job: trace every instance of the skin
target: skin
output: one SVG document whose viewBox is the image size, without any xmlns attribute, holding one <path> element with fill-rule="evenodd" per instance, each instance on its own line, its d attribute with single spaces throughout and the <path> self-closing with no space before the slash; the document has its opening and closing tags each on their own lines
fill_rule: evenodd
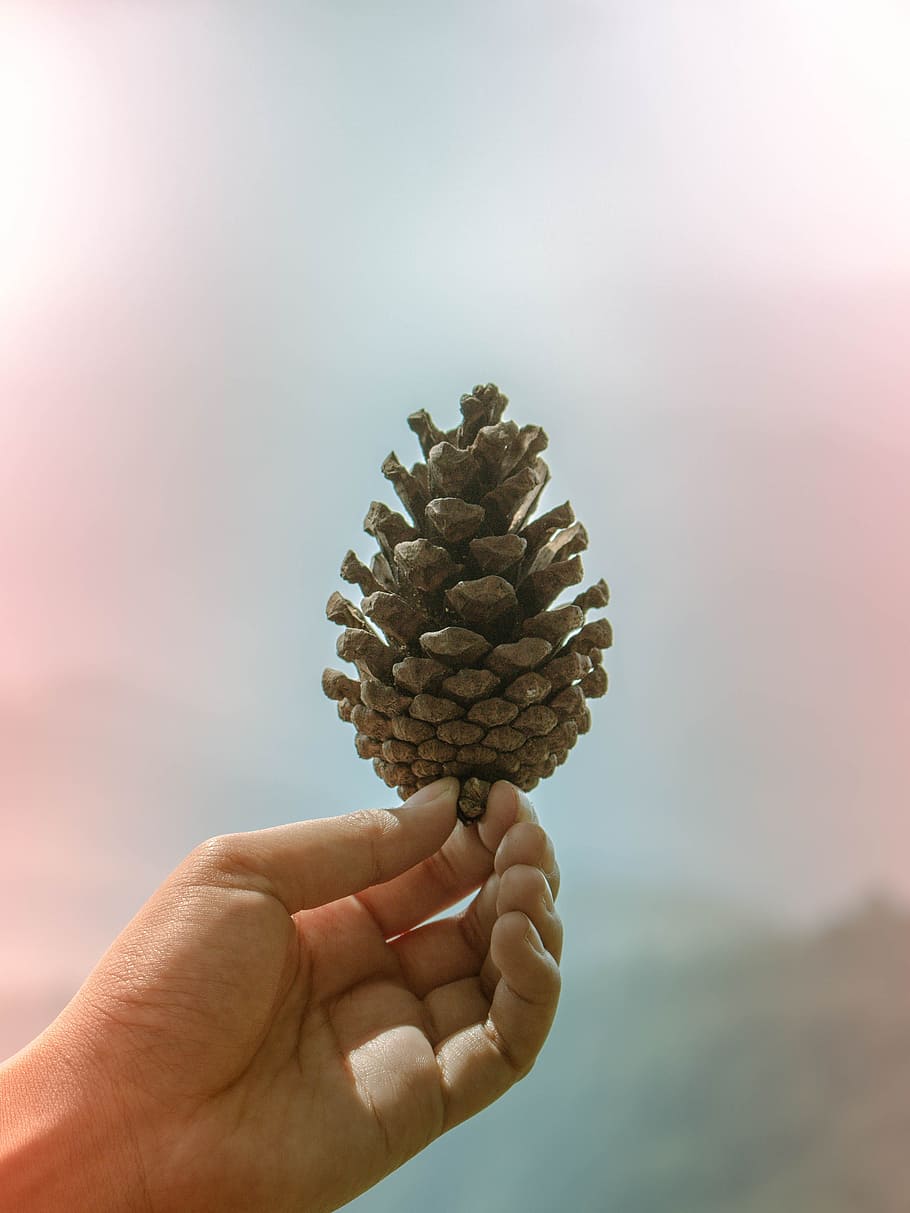
<svg viewBox="0 0 910 1213">
<path fill-rule="evenodd" d="M 37 1213 L 52 1209 L 169 1213 L 251 1211 L 322 1213 L 342 1206 L 457 1124 L 489 1105 L 531 1069 L 551 1026 L 559 996 L 562 926 L 553 906 L 560 879 L 552 845 L 526 798 L 507 782 L 493 786 L 484 820 L 470 829 L 455 821 L 456 780 L 441 780 L 396 810 L 373 810 L 211 839 L 190 854 L 123 931 L 69 1006 L 42 1036 L 0 1068 L 0 1210 Z M 468 909 L 444 919 L 426 920 L 473 893 Z"/>
</svg>

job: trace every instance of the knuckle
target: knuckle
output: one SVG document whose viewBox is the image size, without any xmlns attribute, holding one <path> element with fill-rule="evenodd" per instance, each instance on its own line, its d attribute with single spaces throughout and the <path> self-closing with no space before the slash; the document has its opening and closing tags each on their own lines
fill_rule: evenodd
<svg viewBox="0 0 910 1213">
<path fill-rule="evenodd" d="M 347 814 L 346 819 L 349 825 L 354 831 L 359 832 L 368 831 L 374 828 L 373 824 L 377 815 L 378 811 L 371 809 L 356 809 Z"/>
<path fill-rule="evenodd" d="M 545 870 L 551 870 L 556 864 L 555 853 L 552 841 L 543 827 L 538 824 L 528 822 L 520 824 L 519 844 L 523 852 L 529 857 L 527 861 Z"/>
<path fill-rule="evenodd" d="M 561 994 L 562 980 L 559 966 L 553 957 L 548 954 L 541 958 L 541 964 L 532 981 L 528 982 L 524 995 L 528 1001 L 549 1014 L 554 1014 Z"/>
<path fill-rule="evenodd" d="M 531 847 L 536 851 L 544 848 L 548 837 L 544 829 L 539 823 L 533 822 L 520 823 L 520 828 L 528 841 L 527 845 Z"/>
<path fill-rule="evenodd" d="M 425 862 L 434 880 L 446 894 L 458 888 L 461 882 L 461 877 L 450 856 L 443 847 L 428 858 Z"/>
<path fill-rule="evenodd" d="M 255 846 L 248 835 L 236 833 L 211 836 L 199 844 L 191 852 L 183 866 L 192 884 L 232 887 L 258 887 L 265 883 L 264 878 L 259 874 Z"/>
<path fill-rule="evenodd" d="M 535 907 L 541 900 L 548 910 L 552 908 L 550 888 L 544 875 L 540 869 L 529 864 L 517 864 L 505 870 L 501 878 L 501 892 L 504 901 L 513 901 L 519 904 L 516 908 Z"/>
<path fill-rule="evenodd" d="M 533 1066 L 537 1055 L 529 1057 L 523 1056 L 519 1057 L 513 1049 L 506 1035 L 501 1032 L 494 1024 L 488 1021 L 484 1028 L 491 1042 L 505 1063 L 509 1071 L 509 1081 L 513 1083 L 518 1082 L 528 1074 Z"/>
<path fill-rule="evenodd" d="M 485 937 L 475 910 L 470 906 L 459 915 L 456 920 L 464 940 L 469 950 L 473 955 L 483 957 L 488 947 L 488 941 Z"/>
<path fill-rule="evenodd" d="M 362 809 L 353 811 L 348 817 L 351 830 L 359 842 L 365 844 L 368 852 L 369 880 L 370 885 L 381 882 L 383 878 L 383 855 L 386 843 L 398 825 L 398 819 L 390 811 Z"/>
<path fill-rule="evenodd" d="M 239 840 L 236 835 L 223 834 L 210 837 L 196 846 L 189 856 L 194 866 L 207 871 L 223 872 L 232 870 L 237 866 L 240 856 Z"/>
</svg>

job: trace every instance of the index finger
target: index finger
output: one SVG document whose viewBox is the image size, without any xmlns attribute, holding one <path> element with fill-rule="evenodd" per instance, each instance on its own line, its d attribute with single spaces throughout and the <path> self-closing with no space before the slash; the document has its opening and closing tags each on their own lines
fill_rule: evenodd
<svg viewBox="0 0 910 1213">
<path fill-rule="evenodd" d="M 477 824 L 468 826 L 459 822 L 439 850 L 391 881 L 370 887 L 359 894 L 358 898 L 368 909 L 387 939 L 409 930 L 456 903 L 479 887 L 493 870 L 495 855 L 510 826 L 517 820 L 536 821 L 536 815 L 526 796 L 510 783 L 500 780 L 491 788 L 484 817 Z"/>
<path fill-rule="evenodd" d="M 197 848 L 175 875 L 203 883 L 250 889 L 276 896 L 291 914 L 328 903 L 390 880 L 437 850 L 450 831 L 455 815 L 458 781 L 451 776 L 421 790 L 399 809 L 362 810 L 331 818 L 305 821 L 217 837 Z"/>
</svg>

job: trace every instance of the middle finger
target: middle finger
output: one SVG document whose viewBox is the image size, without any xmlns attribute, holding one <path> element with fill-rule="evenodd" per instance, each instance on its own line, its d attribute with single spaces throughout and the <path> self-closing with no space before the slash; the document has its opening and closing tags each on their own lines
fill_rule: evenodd
<svg viewBox="0 0 910 1213">
<path fill-rule="evenodd" d="M 387 939 L 409 930 L 459 901 L 482 883 L 493 870 L 494 856 L 509 828 L 519 816 L 533 815 L 533 809 L 520 807 L 517 790 L 507 783 L 499 782 L 491 790 L 483 820 L 477 825 L 467 826 L 459 822 L 439 851 L 394 879 L 367 889 L 357 895 L 359 901 L 366 906 Z"/>
<path fill-rule="evenodd" d="M 462 914 L 428 923 L 396 938 L 389 945 L 399 962 L 405 981 L 415 994 L 422 998 L 432 989 L 479 974 L 489 950 L 491 930 L 496 918 L 496 905 L 500 879 L 495 873 L 490 875 L 468 907 Z"/>
</svg>

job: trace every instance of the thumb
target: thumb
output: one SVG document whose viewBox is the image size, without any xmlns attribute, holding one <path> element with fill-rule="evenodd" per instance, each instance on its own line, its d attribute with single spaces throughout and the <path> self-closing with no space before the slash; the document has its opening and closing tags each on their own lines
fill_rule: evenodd
<svg viewBox="0 0 910 1213">
<path fill-rule="evenodd" d="M 277 897 L 291 914 L 330 902 L 391 879 L 437 851 L 455 827 L 459 780 L 451 776 L 420 789 L 399 809 L 360 810 L 337 817 L 293 823 L 250 832 L 221 836 L 198 848 L 202 863 L 209 868 L 208 880 L 222 884 L 226 876 L 232 885 L 265 891 Z"/>
</svg>

